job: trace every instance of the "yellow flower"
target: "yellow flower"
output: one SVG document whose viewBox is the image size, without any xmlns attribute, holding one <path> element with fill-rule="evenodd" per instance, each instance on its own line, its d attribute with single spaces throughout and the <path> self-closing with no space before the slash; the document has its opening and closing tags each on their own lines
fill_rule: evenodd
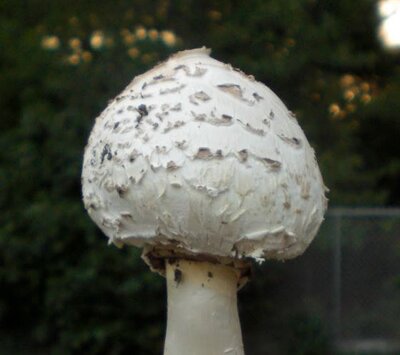
<svg viewBox="0 0 400 355">
<path fill-rule="evenodd" d="M 355 96 L 355 92 L 353 90 L 349 89 L 344 92 L 344 97 L 347 101 L 351 101 L 353 100 Z"/>
<path fill-rule="evenodd" d="M 177 39 L 175 35 L 172 31 L 162 31 L 161 33 L 161 37 L 165 44 L 169 46 L 174 46 L 176 43 Z"/>
<path fill-rule="evenodd" d="M 341 110 L 339 105 L 336 103 L 332 103 L 329 107 L 329 111 L 332 116 L 336 116 L 340 114 Z"/>
<path fill-rule="evenodd" d="M 133 58 L 137 58 L 140 52 L 136 47 L 133 47 L 128 50 L 128 54 L 131 58 L 135 59 Z"/>
<path fill-rule="evenodd" d="M 71 55 L 67 58 L 68 63 L 72 65 L 76 65 L 79 64 L 80 60 L 80 56 L 77 54 L 75 53 Z"/>
<path fill-rule="evenodd" d="M 81 46 L 81 40 L 78 38 L 71 38 L 69 41 L 69 46 L 73 49 L 75 50 L 80 48 Z"/>
<path fill-rule="evenodd" d="M 367 94 L 363 94 L 361 97 L 361 101 L 365 104 L 366 104 L 370 102 L 372 98 L 371 99 L 371 95 Z"/>
<path fill-rule="evenodd" d="M 92 35 L 90 39 L 90 45 L 95 49 L 99 49 L 104 46 L 104 35 L 102 31 L 95 31 Z"/>
<path fill-rule="evenodd" d="M 131 45 L 135 42 L 136 38 L 135 35 L 131 34 L 124 36 L 124 43 L 127 45 Z"/>
<path fill-rule="evenodd" d="M 145 28 L 141 26 L 137 28 L 135 32 L 137 38 L 141 40 L 145 39 L 147 35 L 147 32 Z"/>
<path fill-rule="evenodd" d="M 342 86 L 347 87 L 353 85 L 355 82 L 355 78 L 354 76 L 350 74 L 346 74 L 341 77 L 340 82 Z"/>
<path fill-rule="evenodd" d="M 151 29 L 148 33 L 149 38 L 154 41 L 157 40 L 159 35 L 157 30 L 153 29 Z"/>
<path fill-rule="evenodd" d="M 50 50 L 54 50 L 59 48 L 60 44 L 60 41 L 58 37 L 53 35 L 49 35 L 42 38 L 41 45 L 44 49 Z"/>
<path fill-rule="evenodd" d="M 370 84 L 366 82 L 362 82 L 360 86 L 361 86 L 361 90 L 365 92 L 368 92 L 370 89 Z"/>
<path fill-rule="evenodd" d="M 82 56 L 83 61 L 88 62 L 90 62 L 92 59 L 93 58 L 92 53 L 91 53 L 88 51 L 84 51 L 81 56 Z"/>
</svg>

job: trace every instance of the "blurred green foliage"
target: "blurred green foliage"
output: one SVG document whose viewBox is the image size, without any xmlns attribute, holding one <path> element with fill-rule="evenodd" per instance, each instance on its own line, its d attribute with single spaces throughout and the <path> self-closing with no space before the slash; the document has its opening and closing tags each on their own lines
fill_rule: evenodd
<svg viewBox="0 0 400 355">
<path fill-rule="evenodd" d="M 287 342 L 288 346 L 287 350 L 287 354 L 310 355 L 320 355 L 324 354 L 327 355 L 331 354 L 329 336 L 322 322 L 318 317 L 305 314 L 296 314 L 291 317 L 289 325 L 289 330 Z"/>
<path fill-rule="evenodd" d="M 162 348 L 165 298 L 162 279 L 148 272 L 137 250 L 110 248 L 83 209 L 80 193 L 80 173 L 83 150 L 95 117 L 134 77 L 178 49 L 205 45 L 212 48 L 215 57 L 241 68 L 272 88 L 296 114 L 317 154 L 326 183 L 331 189 L 331 204 L 387 205 L 400 203 L 400 146 L 398 142 L 400 131 L 400 75 L 399 54 L 384 52 L 376 38 L 377 21 L 374 0 L 346 1 L 289 0 L 285 1 L 186 0 L 126 1 L 1 0 L 0 8 L 0 338 L 15 339 L 7 342 L 23 353 L 79 354 L 159 354 Z M 299 322 L 309 328 L 293 328 L 293 344 L 305 335 L 318 333 L 316 349 L 326 345 L 318 324 L 312 319 Z M 277 282 L 267 277 L 251 297 L 266 298 L 265 289 Z M 96 45 L 92 38 L 100 31 L 104 44 Z M 278 276 L 283 274 L 280 266 L 269 266 Z M 305 350 L 297 354 L 317 354 L 314 350 Z"/>
</svg>

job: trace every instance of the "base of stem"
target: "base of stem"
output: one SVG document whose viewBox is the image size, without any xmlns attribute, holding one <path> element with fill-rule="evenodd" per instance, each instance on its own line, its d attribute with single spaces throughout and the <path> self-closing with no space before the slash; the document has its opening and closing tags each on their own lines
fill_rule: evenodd
<svg viewBox="0 0 400 355">
<path fill-rule="evenodd" d="M 223 355 L 227 354 L 244 355 L 243 345 L 237 306 L 237 290 L 240 272 L 234 268 L 220 264 L 180 259 L 174 260 L 166 260 L 166 271 L 168 298 L 168 319 L 164 355 Z"/>
</svg>

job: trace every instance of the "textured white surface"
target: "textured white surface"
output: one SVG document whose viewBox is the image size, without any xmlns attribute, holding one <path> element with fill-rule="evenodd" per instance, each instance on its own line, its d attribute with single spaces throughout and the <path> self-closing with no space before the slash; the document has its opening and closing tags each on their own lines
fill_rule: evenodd
<svg viewBox="0 0 400 355">
<path fill-rule="evenodd" d="M 182 52 L 135 79 L 107 108 L 97 119 L 85 151 L 82 178 L 84 203 L 91 217 L 109 238 L 117 245 L 124 243 L 138 246 L 175 243 L 190 252 L 224 256 L 285 259 L 297 256 L 305 250 L 315 235 L 323 219 L 327 201 L 324 195 L 325 189 L 312 149 L 293 115 L 269 88 L 230 66 L 210 58 L 206 49 L 196 49 Z"/>
</svg>

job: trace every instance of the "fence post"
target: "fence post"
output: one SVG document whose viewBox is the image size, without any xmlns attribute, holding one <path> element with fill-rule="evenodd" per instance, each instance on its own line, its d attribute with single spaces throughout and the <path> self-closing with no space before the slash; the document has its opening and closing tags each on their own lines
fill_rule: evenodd
<svg viewBox="0 0 400 355">
<path fill-rule="evenodd" d="M 342 253 L 341 247 L 342 227 L 342 215 L 340 210 L 338 210 L 336 215 L 335 222 L 335 226 L 333 246 L 333 332 L 334 338 L 337 343 L 341 337 L 341 292 Z"/>
</svg>

